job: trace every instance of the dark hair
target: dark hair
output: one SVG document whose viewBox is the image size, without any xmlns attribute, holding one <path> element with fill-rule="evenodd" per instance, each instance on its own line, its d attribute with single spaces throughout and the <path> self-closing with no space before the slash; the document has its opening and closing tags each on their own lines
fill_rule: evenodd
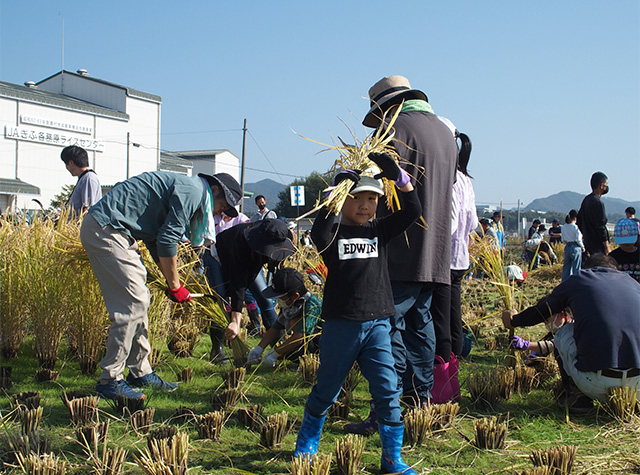
<svg viewBox="0 0 640 475">
<path fill-rule="evenodd" d="M 264 198 L 266 202 L 266 197 L 265 199 L 264 195 L 257 195 L 254 199 L 255 202 L 257 203 L 258 200 L 262 198 L 263 200 Z"/>
<path fill-rule="evenodd" d="M 595 172 L 592 176 L 590 182 L 591 189 L 593 190 L 597 189 L 600 185 L 605 183 L 608 179 L 608 177 L 602 172 Z"/>
<path fill-rule="evenodd" d="M 634 207 L 627 207 L 624 212 L 630 214 L 635 215 L 636 211 Z"/>
<path fill-rule="evenodd" d="M 305 295 L 308 291 L 304 283 L 301 286 L 287 293 L 286 295 L 287 299 L 289 297 L 295 293 L 298 293 L 300 297 L 301 296 Z"/>
<path fill-rule="evenodd" d="M 537 218 L 533 220 L 532 225 L 536 225 L 536 222 L 539 226 L 541 222 L 538 218 Z"/>
<path fill-rule="evenodd" d="M 487 218 L 483 218 L 479 220 L 479 223 L 484 226 L 488 226 L 489 224 L 489 220 Z"/>
<path fill-rule="evenodd" d="M 591 255 L 586 261 L 583 265 L 583 269 L 587 269 L 595 267 L 602 267 L 611 268 L 617 270 L 617 263 L 614 258 L 609 256 L 602 253 L 597 253 Z"/>
<path fill-rule="evenodd" d="M 573 209 L 571 210 L 570 210 L 568 215 L 565 218 L 565 223 L 569 224 L 572 220 L 577 218 L 578 214 L 578 211 L 574 209 Z"/>
<path fill-rule="evenodd" d="M 467 168 L 470 157 L 472 146 L 470 139 L 466 134 L 462 133 L 458 133 L 458 138 L 460 139 L 460 143 L 458 155 L 458 169 L 465 175 L 470 178 L 473 178 L 468 172 Z"/>
<path fill-rule="evenodd" d="M 77 166 L 81 168 L 85 168 L 89 166 L 88 154 L 83 148 L 76 146 L 68 146 L 61 151 L 61 157 L 62 161 L 66 164 L 72 162 Z"/>
</svg>

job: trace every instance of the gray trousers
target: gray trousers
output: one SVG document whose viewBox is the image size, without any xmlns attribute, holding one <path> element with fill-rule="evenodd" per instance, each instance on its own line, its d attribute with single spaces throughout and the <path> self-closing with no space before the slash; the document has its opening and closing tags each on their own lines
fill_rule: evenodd
<svg viewBox="0 0 640 475">
<path fill-rule="evenodd" d="M 125 366 L 129 368 L 131 375 L 136 378 L 151 373 L 152 369 L 148 359 L 151 349 L 148 337 L 148 319 L 147 312 L 150 301 L 150 293 L 146 283 L 147 273 L 139 253 L 136 240 L 118 231 L 110 225 L 103 227 L 88 213 L 83 220 L 80 237 L 102 292 L 111 323 L 108 334 L 106 354 L 100 364 L 103 371 L 99 379 L 100 385 L 122 378 Z"/>
</svg>

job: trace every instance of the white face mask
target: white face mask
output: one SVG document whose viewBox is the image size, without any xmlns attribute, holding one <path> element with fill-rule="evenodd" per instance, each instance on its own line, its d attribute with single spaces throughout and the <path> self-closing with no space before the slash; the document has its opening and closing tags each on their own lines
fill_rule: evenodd
<svg viewBox="0 0 640 475">
<path fill-rule="evenodd" d="M 287 304 L 285 299 L 282 298 L 278 298 L 277 300 L 280 308 L 283 309 L 289 308 L 291 305 L 291 303 Z"/>
</svg>

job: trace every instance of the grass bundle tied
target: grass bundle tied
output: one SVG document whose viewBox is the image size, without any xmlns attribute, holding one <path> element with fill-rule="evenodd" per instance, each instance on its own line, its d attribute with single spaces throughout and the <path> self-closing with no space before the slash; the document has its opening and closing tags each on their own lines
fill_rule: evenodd
<svg viewBox="0 0 640 475">
<path fill-rule="evenodd" d="M 132 414 L 129 419 L 130 423 L 134 430 L 140 432 L 145 433 L 149 431 L 152 424 L 155 412 L 155 408 L 146 408 L 143 410 L 137 411 Z"/>
<path fill-rule="evenodd" d="M 263 424 L 264 420 L 262 415 L 264 411 L 264 406 L 260 404 L 255 405 L 250 405 L 246 407 L 238 409 L 237 414 L 240 423 L 252 430 L 258 428 Z"/>
<path fill-rule="evenodd" d="M 36 408 L 40 406 L 41 398 L 39 391 L 30 391 L 26 392 L 21 392 L 16 394 L 13 399 L 16 406 L 23 406 L 28 409 L 32 409 Z"/>
<path fill-rule="evenodd" d="M 292 475 L 329 475 L 330 473 L 332 456 L 331 454 L 315 454 L 310 456 L 308 453 L 305 453 L 292 458 L 292 459 L 289 471 Z"/>
<path fill-rule="evenodd" d="M 219 411 L 215 411 L 204 414 L 198 417 L 196 425 L 200 438 L 215 440 L 215 441 L 220 440 L 221 434 L 225 421 L 225 414 Z"/>
<path fill-rule="evenodd" d="M 467 379 L 467 387 L 469 391 L 471 399 L 473 405 L 477 407 L 493 408 L 500 398 L 501 393 L 501 389 L 496 370 L 481 370 L 477 367 L 469 373 Z"/>
<path fill-rule="evenodd" d="M 281 412 L 267 417 L 261 428 L 260 435 L 260 444 L 265 447 L 270 448 L 274 448 L 280 445 L 282 441 L 290 429 L 289 425 L 287 412 L 283 411 Z"/>
<path fill-rule="evenodd" d="M 109 428 L 109 422 L 108 420 L 104 422 L 92 424 L 76 429 L 75 433 L 77 441 L 84 446 L 90 447 L 105 440 L 107 436 Z"/>
<path fill-rule="evenodd" d="M 243 383 L 246 375 L 246 368 L 242 367 L 233 368 L 226 370 L 221 373 L 223 381 L 228 389 L 239 389 Z"/>
<path fill-rule="evenodd" d="M 577 446 L 556 446 L 547 449 L 533 450 L 530 458 L 534 466 L 548 466 L 553 468 L 553 475 L 569 475 L 571 472 L 574 464 L 577 451 Z"/>
<path fill-rule="evenodd" d="M 237 403 L 242 393 L 238 388 L 228 389 L 218 393 L 218 392 L 211 394 L 211 403 L 214 410 L 223 410 L 227 411 L 232 409 Z"/>
<path fill-rule="evenodd" d="M 42 421 L 43 409 L 41 406 L 33 409 L 29 409 L 24 406 L 19 406 L 17 412 L 18 418 L 20 423 L 21 430 L 23 434 L 30 434 L 38 431 L 41 421 Z"/>
<path fill-rule="evenodd" d="M 505 445 L 508 428 L 508 421 L 502 421 L 500 416 L 496 417 L 474 420 L 474 432 L 475 434 L 474 445 L 479 448 L 484 449 L 502 449 Z"/>
<path fill-rule="evenodd" d="M 335 446 L 336 462 L 339 475 L 353 475 L 358 473 L 365 445 L 365 438 L 358 435 L 349 434 L 344 437 L 335 440 Z"/>
<path fill-rule="evenodd" d="M 318 370 L 320 364 L 319 355 L 311 353 L 301 356 L 299 359 L 299 371 L 301 375 L 304 382 L 310 384 L 315 384 Z"/>
<path fill-rule="evenodd" d="M 173 426 L 164 425 L 156 429 L 150 431 L 147 436 L 147 445 L 150 451 L 151 449 L 151 442 L 154 440 L 169 440 L 169 444 L 172 438 L 178 433 L 177 429 Z"/>
<path fill-rule="evenodd" d="M 133 458 L 146 475 L 186 475 L 188 471 L 189 440 L 187 435 L 179 432 L 170 439 L 155 439 L 150 442 L 150 448 L 146 447 L 139 452 L 139 456 L 134 454 Z"/>
<path fill-rule="evenodd" d="M 40 455 L 33 453 L 26 455 L 18 453 L 17 456 L 18 463 L 23 473 L 29 475 L 64 475 L 67 471 L 68 464 L 65 460 L 54 455 L 50 454 L 46 454 Z"/>
<path fill-rule="evenodd" d="M 607 393 L 608 397 L 607 402 L 607 406 L 615 419 L 621 422 L 626 423 L 630 422 L 633 420 L 636 413 L 640 412 L 640 402 L 637 398 L 637 390 L 635 387 L 624 386 L 620 387 L 613 387 L 607 388 Z"/>
<path fill-rule="evenodd" d="M 93 421 L 97 418 L 99 397 L 95 396 L 73 397 L 72 394 L 70 398 L 65 391 L 61 397 L 63 402 L 69 411 L 71 420 L 73 424 L 78 425 L 86 424 Z"/>
<path fill-rule="evenodd" d="M 368 157 L 370 153 L 386 153 L 398 162 L 402 160 L 391 144 L 394 138 L 394 130 L 393 126 L 400 112 L 401 107 L 397 107 L 391 116 L 387 117 L 387 113 L 384 114 L 382 123 L 387 125 L 380 127 L 362 141 L 358 140 L 354 133 L 352 136 L 355 145 L 347 144 L 339 138 L 341 145 L 333 146 L 322 144 L 329 147 L 323 151 L 337 151 L 340 155 L 326 175 L 332 176 L 340 171 L 349 169 L 361 171 L 365 175 L 375 175 L 379 169 Z M 353 183 L 351 180 L 344 180 L 336 185 L 330 186 L 325 189 L 326 194 L 324 198 L 318 202 L 312 210 L 299 217 L 296 221 L 304 218 L 324 207 L 327 211 L 336 215 L 339 214 L 348 196 Z M 383 188 L 388 208 L 394 210 L 399 209 L 399 201 L 394 183 L 383 177 Z"/>
</svg>

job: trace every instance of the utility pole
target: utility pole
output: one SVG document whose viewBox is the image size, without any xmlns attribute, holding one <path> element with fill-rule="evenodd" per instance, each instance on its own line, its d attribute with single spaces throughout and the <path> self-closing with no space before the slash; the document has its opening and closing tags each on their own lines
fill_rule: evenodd
<svg viewBox="0 0 640 475">
<path fill-rule="evenodd" d="M 520 212 L 520 200 L 519 198 L 517 204 L 517 208 L 518 230 L 518 236 L 521 237 L 522 237 L 521 221 Z"/>
<path fill-rule="evenodd" d="M 241 187 L 242 198 L 240 202 L 240 212 L 243 212 L 244 205 L 244 201 L 245 171 L 245 156 L 246 144 L 247 124 L 247 120 L 245 117 L 243 128 L 243 138 L 241 162 L 241 179 L 240 183 Z"/>
<path fill-rule="evenodd" d="M 127 140 L 126 161 L 126 178 L 128 179 L 130 176 L 130 134 L 131 133 L 127 132 Z"/>
</svg>

